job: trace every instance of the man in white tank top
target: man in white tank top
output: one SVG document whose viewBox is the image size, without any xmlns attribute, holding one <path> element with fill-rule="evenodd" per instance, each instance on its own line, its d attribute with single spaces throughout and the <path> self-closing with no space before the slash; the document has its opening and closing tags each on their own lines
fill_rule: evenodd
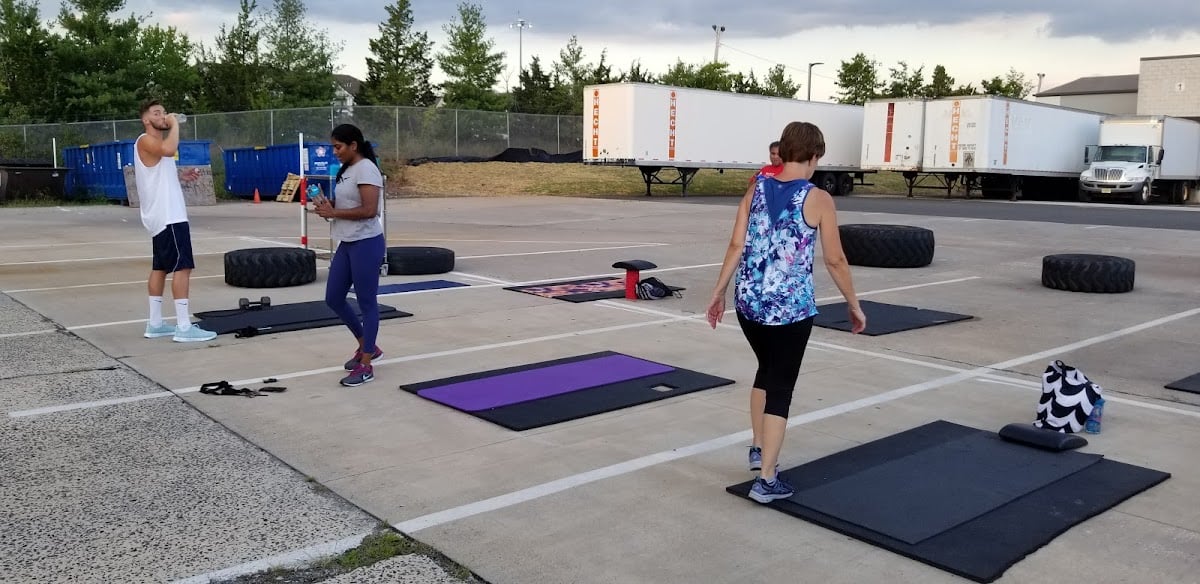
<svg viewBox="0 0 1200 584">
<path fill-rule="evenodd" d="M 153 256 L 152 267 L 148 281 L 149 305 L 149 318 L 144 336 L 148 338 L 171 336 L 178 342 L 201 342 L 214 339 L 217 334 L 192 325 L 188 302 L 190 275 L 194 265 L 186 206 L 175 161 L 179 143 L 179 125 L 174 115 L 168 115 L 159 101 L 152 100 L 142 103 L 140 113 L 145 131 L 136 141 L 134 162 L 136 186 L 139 198 L 142 223 L 152 237 Z M 162 308 L 166 276 L 172 272 L 172 291 L 176 312 L 176 326 L 163 323 Z M 194 181 L 199 173 L 193 168 L 183 180 Z"/>
</svg>

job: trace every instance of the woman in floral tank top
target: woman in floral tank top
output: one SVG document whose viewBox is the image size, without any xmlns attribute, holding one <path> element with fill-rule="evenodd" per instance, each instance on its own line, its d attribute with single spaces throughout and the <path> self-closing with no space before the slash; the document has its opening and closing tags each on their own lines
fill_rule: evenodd
<svg viewBox="0 0 1200 584">
<path fill-rule="evenodd" d="M 782 446 L 791 399 L 817 310 L 812 275 L 815 243 L 820 239 L 823 262 L 847 303 L 855 335 L 865 329 L 866 320 L 855 294 L 848 263 L 841 246 L 834 203 L 830 194 L 814 186 L 810 181 L 826 148 L 823 135 L 818 127 L 808 122 L 791 122 L 784 130 L 779 144 L 784 170 L 773 177 L 758 176 L 739 205 L 734 229 L 706 316 L 713 329 L 724 318 L 727 288 L 736 275 L 734 296 L 737 319 L 759 363 L 751 393 L 751 420 L 753 440 L 749 455 L 750 470 L 759 472 L 749 496 L 763 503 L 792 496 L 794 489 L 776 475 L 779 452 Z"/>
</svg>

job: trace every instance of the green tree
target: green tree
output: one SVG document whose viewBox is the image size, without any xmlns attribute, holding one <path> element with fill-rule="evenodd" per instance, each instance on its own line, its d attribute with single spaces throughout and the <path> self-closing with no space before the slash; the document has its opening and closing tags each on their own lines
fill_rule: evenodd
<svg viewBox="0 0 1200 584">
<path fill-rule="evenodd" d="M 529 66 L 521 71 L 519 87 L 512 91 L 512 110 L 516 112 L 542 114 L 557 113 L 558 103 L 553 77 L 543 69 L 539 57 L 535 55 L 531 57 Z"/>
<path fill-rule="evenodd" d="M 1025 79 L 1025 75 L 1011 68 L 1004 77 L 996 76 L 989 80 L 981 80 L 982 92 L 987 95 L 997 95 L 1010 97 L 1018 99 L 1023 99 L 1029 95 L 1033 89 L 1033 84 Z"/>
<path fill-rule="evenodd" d="M 147 67 L 139 58 L 139 20 L 133 16 L 120 20 L 112 20 L 113 15 L 124 7 L 124 0 L 64 0 L 57 20 L 64 32 L 61 42 L 57 43 L 56 60 L 61 67 L 60 86 L 56 98 L 63 120 L 111 119 L 136 113 L 139 93 L 145 82 Z"/>
<path fill-rule="evenodd" d="M 706 89 L 720 91 L 733 91 L 736 76 L 729 72 L 728 64 L 723 62 L 709 62 L 699 65 L 684 63 L 680 58 L 660 78 L 661 83 L 674 86 Z"/>
<path fill-rule="evenodd" d="M 273 9 L 266 21 L 263 34 L 266 49 L 263 55 L 269 102 L 272 107 L 300 107 L 329 106 L 335 92 L 335 83 L 333 75 L 333 63 L 342 46 L 340 42 L 335 44 L 330 41 L 326 30 L 314 27 L 306 18 L 306 8 L 301 0 L 274 0 Z"/>
<path fill-rule="evenodd" d="M 647 83 L 658 83 L 656 75 L 645 70 L 641 66 L 640 61 L 634 60 L 631 64 L 629 69 L 619 74 L 617 80 L 621 81 Z"/>
<path fill-rule="evenodd" d="M 879 79 L 878 68 L 879 63 L 866 57 L 863 53 L 858 53 L 849 62 L 843 61 L 839 70 L 836 85 L 840 88 L 839 95 L 834 98 L 838 103 L 861 105 L 868 100 L 878 96 L 885 83 Z"/>
<path fill-rule="evenodd" d="M 194 111 L 199 103 L 200 74 L 191 62 L 195 48 L 189 38 L 174 27 L 164 28 L 155 25 L 142 29 L 139 41 L 140 52 L 139 57 L 145 67 L 145 83 L 138 91 L 138 99 L 152 97 L 162 100 L 170 109 Z"/>
<path fill-rule="evenodd" d="M 57 85 L 55 81 L 54 49 L 56 40 L 41 21 L 37 3 L 24 0 L 0 0 L 0 119 L 8 118 L 13 121 L 33 121 L 44 120 L 53 115 L 54 91 Z"/>
<path fill-rule="evenodd" d="M 442 28 L 447 33 L 447 47 L 435 58 L 448 79 L 443 85 L 445 104 L 452 107 L 490 111 L 503 111 L 507 105 L 507 99 L 493 91 L 497 78 L 503 69 L 504 52 L 494 52 L 494 41 L 486 36 L 486 27 L 480 6 L 469 2 L 459 3 L 457 17 Z"/>
<path fill-rule="evenodd" d="M 255 15 L 257 4 L 255 0 L 241 0 L 239 13 L 235 24 L 228 29 L 223 23 L 215 40 L 215 49 L 211 51 L 201 46 L 198 69 L 201 80 L 200 110 L 213 112 L 226 111 L 245 111 L 266 106 L 266 97 L 260 51 L 262 33 L 261 26 Z"/>
<path fill-rule="evenodd" d="M 762 85 L 762 94 L 765 95 L 779 97 L 794 98 L 801 88 L 801 84 L 795 82 L 786 74 L 784 65 L 779 64 L 772 67 L 765 76 Z M 751 78 L 753 78 L 753 71 L 751 71 Z"/>
<path fill-rule="evenodd" d="M 949 76 L 943 65 L 935 65 L 929 84 L 924 88 L 923 92 L 925 96 L 933 99 L 953 95 L 955 91 L 954 85 L 955 81 L 954 78 Z"/>
<path fill-rule="evenodd" d="M 889 68 L 890 82 L 882 93 L 882 97 L 897 98 L 923 97 L 926 87 L 924 80 L 923 66 L 911 71 L 906 61 L 900 61 L 897 68 Z"/>
<path fill-rule="evenodd" d="M 430 56 L 433 45 L 425 31 L 413 31 L 414 20 L 409 0 L 397 0 L 394 4 L 387 6 L 388 19 L 379 25 L 380 37 L 369 41 L 369 47 L 373 56 L 366 59 L 368 74 L 357 98 L 361 103 L 415 106 L 432 106 L 436 99 L 430 79 L 434 62 Z"/>
</svg>

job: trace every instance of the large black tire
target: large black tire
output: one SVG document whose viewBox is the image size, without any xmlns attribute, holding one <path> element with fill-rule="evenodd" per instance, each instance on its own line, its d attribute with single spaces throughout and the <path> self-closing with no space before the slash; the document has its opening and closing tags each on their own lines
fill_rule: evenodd
<svg viewBox="0 0 1200 584">
<path fill-rule="evenodd" d="M 387 252 L 388 275 L 417 275 L 446 273 L 454 270 L 455 256 L 453 250 L 435 247 L 388 247 Z"/>
<path fill-rule="evenodd" d="M 1044 256 L 1042 268 L 1042 284 L 1049 288 L 1077 292 L 1104 293 L 1124 293 L 1133 290 L 1135 278 L 1135 262 L 1127 258 L 1104 255 L 1082 254 L 1057 254 Z"/>
<path fill-rule="evenodd" d="M 272 247 L 235 250 L 226 253 L 224 257 L 225 281 L 227 285 L 249 288 L 272 288 L 304 285 L 315 281 L 317 276 L 316 263 L 316 253 L 312 250 L 297 248 Z"/>
<path fill-rule="evenodd" d="M 849 224 L 838 226 L 842 246 L 848 261 L 852 265 L 872 267 L 897 268 L 923 267 L 932 263 L 935 246 L 934 234 L 931 230 L 915 226 L 874 224 Z"/>
</svg>

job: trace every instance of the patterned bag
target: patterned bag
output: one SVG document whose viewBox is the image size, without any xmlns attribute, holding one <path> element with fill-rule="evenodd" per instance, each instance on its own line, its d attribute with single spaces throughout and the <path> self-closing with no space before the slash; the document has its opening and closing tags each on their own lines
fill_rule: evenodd
<svg viewBox="0 0 1200 584">
<path fill-rule="evenodd" d="M 1079 369 L 1067 365 L 1058 359 L 1049 364 L 1043 375 L 1042 386 L 1043 390 L 1038 405 L 1035 426 L 1065 433 L 1079 432 L 1092 412 L 1096 403 L 1102 396 L 1102 387 L 1089 380 Z"/>
<path fill-rule="evenodd" d="M 654 277 L 647 277 L 639 282 L 636 289 L 636 294 L 639 299 L 648 300 L 661 299 L 671 295 L 678 297 L 683 297 L 678 291 L 674 291 L 668 286 Z"/>
</svg>

